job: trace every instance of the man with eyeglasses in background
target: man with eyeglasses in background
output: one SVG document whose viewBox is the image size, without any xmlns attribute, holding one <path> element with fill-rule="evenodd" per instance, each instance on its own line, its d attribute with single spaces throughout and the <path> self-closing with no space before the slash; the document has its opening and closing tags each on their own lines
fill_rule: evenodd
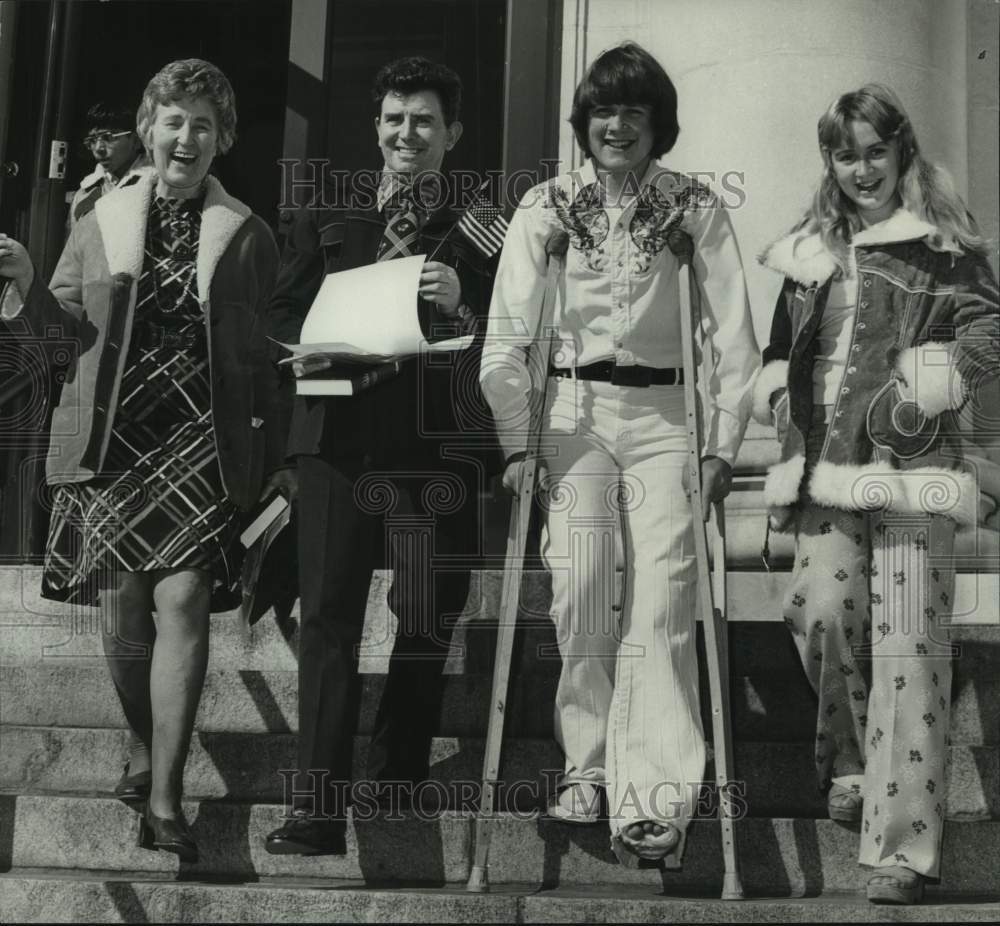
<svg viewBox="0 0 1000 926">
<path fill-rule="evenodd" d="M 86 120 L 86 132 L 83 143 L 96 162 L 96 169 L 84 178 L 73 197 L 69 212 L 68 231 L 84 215 L 91 211 L 99 198 L 117 187 L 127 185 L 136 178 L 138 170 L 149 163 L 135 129 L 135 110 L 99 101 L 88 109 Z"/>
</svg>

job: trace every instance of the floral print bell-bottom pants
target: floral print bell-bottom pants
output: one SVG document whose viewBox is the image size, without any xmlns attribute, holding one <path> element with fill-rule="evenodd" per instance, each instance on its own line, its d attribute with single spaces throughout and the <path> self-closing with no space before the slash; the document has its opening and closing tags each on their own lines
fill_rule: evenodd
<svg viewBox="0 0 1000 926">
<path fill-rule="evenodd" d="M 870 867 L 904 866 L 931 878 L 938 877 L 945 805 L 952 658 L 947 634 L 954 580 L 953 560 L 954 522 L 939 516 L 852 512 L 806 504 L 798 515 L 794 571 L 784 604 L 784 620 L 792 633 L 806 674 L 819 699 L 814 760 L 822 789 L 834 783 L 860 791 L 864 799 L 859 862 Z"/>
</svg>

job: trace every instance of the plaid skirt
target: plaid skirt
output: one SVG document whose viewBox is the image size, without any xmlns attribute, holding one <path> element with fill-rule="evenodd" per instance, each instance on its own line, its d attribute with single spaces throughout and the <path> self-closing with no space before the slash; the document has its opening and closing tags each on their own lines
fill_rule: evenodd
<svg viewBox="0 0 1000 926">
<path fill-rule="evenodd" d="M 47 598 L 93 604 L 104 577 L 121 571 L 140 572 L 190 566 L 211 571 L 213 578 L 213 610 L 224 610 L 237 605 L 239 512 L 224 491 L 214 437 L 207 352 L 203 337 L 189 346 L 133 349 L 121 386 L 120 399 L 102 474 L 88 482 L 55 486 L 43 573 L 42 594 Z"/>
</svg>

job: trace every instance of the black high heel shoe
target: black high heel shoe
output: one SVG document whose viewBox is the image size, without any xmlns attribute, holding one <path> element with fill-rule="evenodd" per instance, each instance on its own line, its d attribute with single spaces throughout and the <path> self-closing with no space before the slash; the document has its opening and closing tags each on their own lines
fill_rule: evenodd
<svg viewBox="0 0 1000 926">
<path fill-rule="evenodd" d="M 135 811 L 142 813 L 151 789 L 151 771 L 149 770 L 130 775 L 130 764 L 126 762 L 122 775 L 114 789 L 114 796 Z"/>
<path fill-rule="evenodd" d="M 199 857 L 197 845 L 191 835 L 187 824 L 182 816 L 175 819 L 160 817 L 152 813 L 147 804 L 140 818 L 137 844 L 140 848 L 170 852 L 177 855 L 182 862 L 196 863 Z"/>
</svg>

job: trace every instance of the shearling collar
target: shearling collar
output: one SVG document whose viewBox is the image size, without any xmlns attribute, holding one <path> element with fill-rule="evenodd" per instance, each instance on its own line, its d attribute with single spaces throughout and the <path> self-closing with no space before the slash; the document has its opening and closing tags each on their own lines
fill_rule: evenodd
<svg viewBox="0 0 1000 926">
<path fill-rule="evenodd" d="M 138 181 L 127 187 L 120 187 L 98 200 L 94 210 L 103 241 L 111 275 L 124 273 L 136 280 L 142 268 L 149 205 L 157 179 L 155 168 L 141 171 Z M 202 303 L 208 299 L 212 278 L 220 258 L 238 230 L 252 213 L 247 206 L 227 193 L 217 179 L 209 175 L 202 215 L 196 270 L 198 297 Z"/>
<path fill-rule="evenodd" d="M 818 233 L 802 236 L 800 232 L 793 232 L 780 239 L 768 248 L 760 259 L 762 264 L 805 285 L 822 284 L 831 277 L 838 267 L 836 260 L 823 243 Z M 936 251 L 950 251 L 961 254 L 961 248 L 953 239 L 944 237 L 937 227 L 921 219 L 907 209 L 899 208 L 888 219 L 860 231 L 853 236 L 852 247 L 897 243 L 915 240 L 925 240 L 928 247 Z"/>
</svg>

